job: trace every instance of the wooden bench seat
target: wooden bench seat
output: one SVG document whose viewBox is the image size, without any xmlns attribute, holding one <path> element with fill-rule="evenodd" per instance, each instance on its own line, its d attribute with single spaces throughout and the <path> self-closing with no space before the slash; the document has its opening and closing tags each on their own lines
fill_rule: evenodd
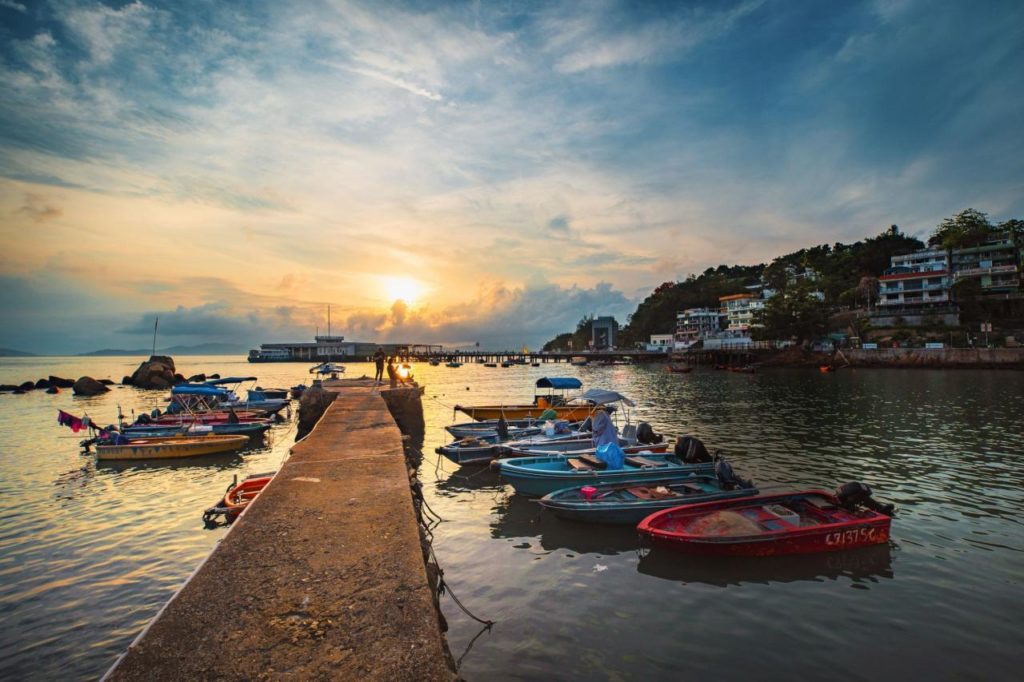
<svg viewBox="0 0 1024 682">
<path fill-rule="evenodd" d="M 580 454 L 578 459 L 592 468 L 597 469 L 603 469 L 607 468 L 607 463 L 593 455 L 587 454 Z"/>
<path fill-rule="evenodd" d="M 573 470 L 580 471 L 591 471 L 595 470 L 595 468 L 577 458 L 570 458 L 566 460 L 568 464 Z"/>
<path fill-rule="evenodd" d="M 662 461 L 653 460 L 640 456 L 636 455 L 625 457 L 625 463 L 636 467 L 657 467 L 666 466 L 666 462 Z"/>
</svg>

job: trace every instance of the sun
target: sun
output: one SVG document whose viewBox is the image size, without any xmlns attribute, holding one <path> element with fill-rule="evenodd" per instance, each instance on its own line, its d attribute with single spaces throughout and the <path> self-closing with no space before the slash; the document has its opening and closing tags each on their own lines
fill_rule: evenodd
<svg viewBox="0 0 1024 682">
<path fill-rule="evenodd" d="M 393 301 L 400 299 L 410 305 L 414 304 L 424 292 L 424 288 L 423 284 L 412 278 L 401 276 L 389 276 L 384 278 L 384 286 L 389 299 Z"/>
</svg>

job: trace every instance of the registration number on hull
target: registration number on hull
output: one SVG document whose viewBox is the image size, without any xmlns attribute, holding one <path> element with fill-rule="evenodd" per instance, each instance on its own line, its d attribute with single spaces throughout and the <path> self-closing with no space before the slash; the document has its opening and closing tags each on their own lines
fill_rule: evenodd
<svg viewBox="0 0 1024 682">
<path fill-rule="evenodd" d="M 872 527 L 837 531 L 826 534 L 825 539 L 826 546 L 843 546 L 853 544 L 875 543 L 884 542 L 887 538 L 888 534 L 886 528 L 876 528 Z"/>
</svg>

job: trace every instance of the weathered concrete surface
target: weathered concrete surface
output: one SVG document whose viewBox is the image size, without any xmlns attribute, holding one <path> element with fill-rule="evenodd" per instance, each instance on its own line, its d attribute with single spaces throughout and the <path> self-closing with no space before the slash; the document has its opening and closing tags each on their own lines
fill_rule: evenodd
<svg viewBox="0 0 1024 682">
<path fill-rule="evenodd" d="M 425 571 L 400 434 L 379 393 L 364 385 L 343 388 L 308 438 L 297 444 L 278 475 L 242 516 L 201 567 L 108 674 L 110 680 L 263 679 L 312 679 L 449 680 L 454 677 L 446 662 L 443 638 Z"/>
</svg>

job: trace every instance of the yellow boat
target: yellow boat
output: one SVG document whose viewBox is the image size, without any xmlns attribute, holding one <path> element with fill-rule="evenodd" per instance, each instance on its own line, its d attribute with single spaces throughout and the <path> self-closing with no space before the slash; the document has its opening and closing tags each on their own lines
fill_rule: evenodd
<svg viewBox="0 0 1024 682">
<path fill-rule="evenodd" d="M 192 457 L 234 451 L 244 446 L 250 439 L 244 435 L 206 435 L 189 438 L 175 437 L 138 439 L 123 445 L 97 445 L 97 460 L 167 459 Z"/>
</svg>

